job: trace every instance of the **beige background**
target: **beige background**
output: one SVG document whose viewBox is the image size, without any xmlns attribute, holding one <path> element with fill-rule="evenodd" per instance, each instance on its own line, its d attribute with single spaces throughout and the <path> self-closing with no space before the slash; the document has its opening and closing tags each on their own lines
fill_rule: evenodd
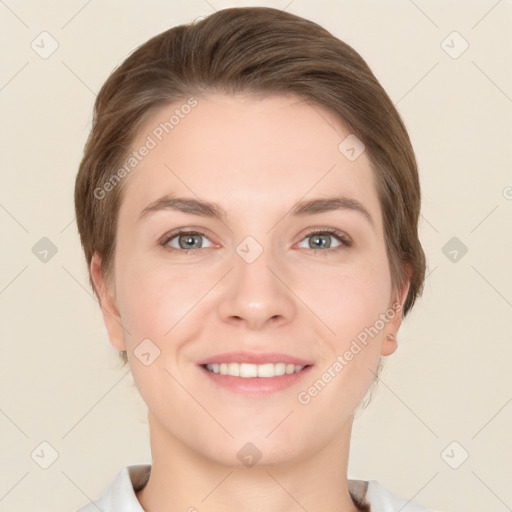
<svg viewBox="0 0 512 512">
<path fill-rule="evenodd" d="M 512 509 L 511 463 L 512 453 L 512 328 L 512 198 L 511 145 L 512 93 L 511 50 L 512 2 L 507 0 L 457 1 L 273 1 L 257 4 L 281 8 L 316 21 L 359 51 L 393 99 L 409 130 L 418 158 L 424 197 L 421 235 L 430 268 L 424 294 L 399 332 L 399 350 L 388 360 L 372 404 L 355 422 L 349 471 L 351 478 L 376 479 L 397 494 L 448 512 L 506 511 Z M 92 295 L 74 220 L 73 197 L 74 180 L 91 119 L 94 96 L 110 72 L 137 46 L 161 31 L 225 7 L 256 4 L 218 0 L 170 1 L 0 1 L 0 49 L 1 166 L 0 213 L 3 246 L 0 273 L 1 340 L 0 437 L 0 511 L 68 512 L 98 495 L 124 465 L 150 462 L 145 408 L 127 371 L 119 369 L 117 355 L 108 342 L 98 307 Z M 43 30 L 58 42 L 58 49 L 45 60 L 31 48 L 32 41 L 40 45 Z M 42 237 L 48 237 L 59 251 L 45 263 L 39 260 L 31 250 Z M 454 263 L 443 253 L 443 246 L 454 236 L 469 250 Z M 458 58 L 450 57 L 463 48 L 454 30 L 470 45 Z M 50 463 L 53 449 L 59 456 L 47 470 L 39 466 Z M 455 470 L 465 453 L 470 456 Z"/>
</svg>

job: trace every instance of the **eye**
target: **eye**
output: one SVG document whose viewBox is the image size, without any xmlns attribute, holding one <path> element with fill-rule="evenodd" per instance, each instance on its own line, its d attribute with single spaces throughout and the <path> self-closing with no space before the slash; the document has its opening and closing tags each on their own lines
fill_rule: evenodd
<svg viewBox="0 0 512 512">
<path fill-rule="evenodd" d="M 338 250 L 343 247 L 349 247 L 353 244 L 346 235 L 340 231 L 330 228 L 328 229 L 318 230 L 309 233 L 301 242 L 301 243 L 305 240 L 310 239 L 305 248 L 313 249 L 315 251 L 319 249 L 324 252 L 332 252 L 327 249 Z M 331 239 L 335 239 L 335 244 L 334 246 Z"/>
<path fill-rule="evenodd" d="M 166 237 L 163 241 L 162 245 L 173 250 L 188 252 L 194 252 L 212 245 L 208 238 L 202 233 L 194 231 L 179 231 Z M 201 239 L 207 240 L 210 245 L 204 246 Z"/>
<path fill-rule="evenodd" d="M 208 248 L 213 246 L 212 242 L 203 233 L 196 231 L 188 231 L 182 230 L 165 236 L 161 244 L 165 248 L 172 251 L 178 251 L 189 254 L 194 254 L 202 249 Z M 299 247 L 327 253 L 339 250 L 344 247 L 350 247 L 353 243 L 343 232 L 330 228 L 312 231 L 301 240 L 302 244 L 306 239 L 310 239 L 306 247 L 299 245 Z M 204 245 L 202 239 L 207 240 L 207 245 Z M 333 245 L 332 240 L 335 240 Z"/>
</svg>

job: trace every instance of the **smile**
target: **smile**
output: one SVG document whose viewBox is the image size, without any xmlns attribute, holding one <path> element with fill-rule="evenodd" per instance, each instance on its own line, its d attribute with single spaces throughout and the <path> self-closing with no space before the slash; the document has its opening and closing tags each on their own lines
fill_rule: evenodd
<svg viewBox="0 0 512 512">
<path fill-rule="evenodd" d="M 241 363 L 232 362 L 230 363 L 215 363 L 203 365 L 209 372 L 222 375 L 246 378 L 257 378 L 255 377 L 270 378 L 297 373 L 304 369 L 307 366 L 301 365 L 288 364 L 283 362 L 259 364 Z"/>
</svg>

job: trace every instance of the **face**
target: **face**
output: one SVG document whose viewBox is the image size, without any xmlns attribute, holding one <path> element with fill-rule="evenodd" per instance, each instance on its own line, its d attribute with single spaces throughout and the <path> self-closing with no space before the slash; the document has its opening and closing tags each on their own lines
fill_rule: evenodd
<svg viewBox="0 0 512 512">
<path fill-rule="evenodd" d="M 239 450 L 250 441 L 262 455 L 260 463 L 277 464 L 305 458 L 344 441 L 355 410 L 371 384 L 380 356 L 392 353 L 396 346 L 385 334 L 396 333 L 401 319 L 396 302 L 403 304 L 407 290 L 397 294 L 392 289 L 379 202 L 367 153 L 348 159 L 338 146 L 351 133 L 329 112 L 295 97 L 277 96 L 262 98 L 214 95 L 197 99 L 197 105 L 165 134 L 161 127 L 181 105 L 166 106 L 149 118 L 132 146 L 135 151 L 152 139 L 155 143 L 126 179 L 118 220 L 114 286 L 106 288 L 96 255 L 90 267 L 101 294 L 104 316 L 111 342 L 118 350 L 126 350 L 134 380 L 149 410 L 150 425 L 164 443 L 177 444 L 213 461 L 240 466 Z"/>
</svg>

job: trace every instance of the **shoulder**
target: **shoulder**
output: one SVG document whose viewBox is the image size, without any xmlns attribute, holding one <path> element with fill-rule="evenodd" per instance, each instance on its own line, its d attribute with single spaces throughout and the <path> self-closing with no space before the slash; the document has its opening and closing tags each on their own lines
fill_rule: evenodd
<svg viewBox="0 0 512 512">
<path fill-rule="evenodd" d="M 362 481 L 364 480 L 349 480 L 349 489 L 355 500 L 356 504 L 361 505 L 362 509 L 366 506 L 370 512 L 439 512 L 414 501 L 400 497 L 391 492 L 376 480 Z"/>
<path fill-rule="evenodd" d="M 140 488 L 144 486 L 148 479 L 151 467 L 150 465 L 143 464 L 139 465 L 133 465 L 124 467 L 104 490 L 99 497 L 91 501 L 73 512 L 98 512 L 99 509 L 103 512 L 117 512 L 121 510 L 124 512 L 144 512 L 135 494 Z"/>
</svg>

